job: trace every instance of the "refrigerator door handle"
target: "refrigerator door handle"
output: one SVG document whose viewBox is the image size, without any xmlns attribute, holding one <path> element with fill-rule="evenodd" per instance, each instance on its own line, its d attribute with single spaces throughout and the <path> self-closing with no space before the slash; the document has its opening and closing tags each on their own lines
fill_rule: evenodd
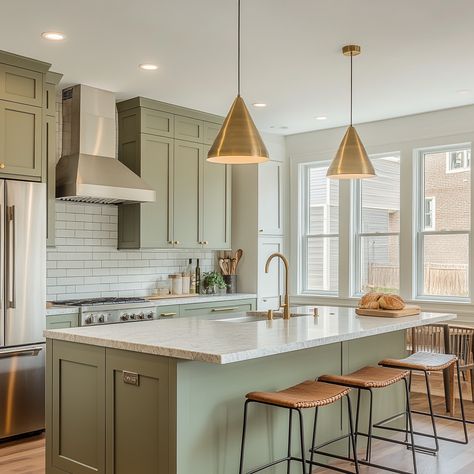
<svg viewBox="0 0 474 474">
<path fill-rule="evenodd" d="M 0 359 L 18 356 L 37 356 L 44 348 L 41 346 L 37 346 L 35 347 L 29 347 L 21 349 L 18 349 L 4 350 L 0 352 Z"/>
<path fill-rule="evenodd" d="M 7 242 L 6 249 L 6 265 L 8 274 L 6 279 L 7 287 L 6 295 L 7 299 L 7 308 L 12 308 L 13 310 L 16 306 L 15 272 L 15 243 L 16 239 L 15 230 L 15 206 L 13 205 L 7 207 L 7 227 L 6 236 Z"/>
</svg>

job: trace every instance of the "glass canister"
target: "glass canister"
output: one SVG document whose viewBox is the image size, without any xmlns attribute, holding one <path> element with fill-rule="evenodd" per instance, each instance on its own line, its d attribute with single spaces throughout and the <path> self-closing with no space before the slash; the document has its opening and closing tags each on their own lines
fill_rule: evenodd
<svg viewBox="0 0 474 474">
<path fill-rule="evenodd" d="M 181 295 L 183 292 L 182 275 L 180 274 L 172 274 L 174 275 L 169 275 L 169 276 L 171 283 L 171 293 L 175 295 Z"/>
</svg>

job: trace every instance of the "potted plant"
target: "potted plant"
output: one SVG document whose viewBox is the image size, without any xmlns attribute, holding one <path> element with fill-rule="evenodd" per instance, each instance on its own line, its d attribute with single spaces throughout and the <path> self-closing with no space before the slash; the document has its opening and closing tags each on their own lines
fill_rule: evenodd
<svg viewBox="0 0 474 474">
<path fill-rule="evenodd" d="M 202 288 L 204 294 L 225 294 L 226 292 L 227 286 L 221 274 L 212 270 L 211 272 L 207 272 L 203 274 L 202 279 Z"/>
</svg>

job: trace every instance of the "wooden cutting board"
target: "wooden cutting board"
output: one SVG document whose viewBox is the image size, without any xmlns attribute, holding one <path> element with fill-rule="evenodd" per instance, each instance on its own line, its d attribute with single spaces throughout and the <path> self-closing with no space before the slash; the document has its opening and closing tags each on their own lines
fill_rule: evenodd
<svg viewBox="0 0 474 474">
<path fill-rule="evenodd" d="M 395 310 L 373 309 L 366 309 L 356 308 L 356 314 L 363 316 L 383 317 L 388 318 L 397 318 L 415 315 L 419 314 L 421 311 L 421 307 L 414 305 L 406 305 L 404 309 L 400 310 Z"/>
</svg>

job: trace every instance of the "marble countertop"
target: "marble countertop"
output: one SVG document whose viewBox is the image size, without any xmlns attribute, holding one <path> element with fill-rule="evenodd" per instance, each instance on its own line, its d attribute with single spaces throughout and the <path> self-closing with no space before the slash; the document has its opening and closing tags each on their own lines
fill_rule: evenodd
<svg viewBox="0 0 474 474">
<path fill-rule="evenodd" d="M 379 318 L 356 315 L 354 308 L 334 307 L 319 307 L 319 316 L 301 316 L 293 317 L 288 321 L 280 319 L 247 321 L 246 312 L 219 319 L 184 318 L 125 324 L 120 324 L 45 331 L 45 337 L 54 339 L 190 360 L 197 360 L 211 363 L 224 364 L 242 361 L 380 334 L 406 329 L 413 327 L 455 319 L 457 315 L 442 313 L 422 313 L 418 315 L 400 318 Z M 312 313 L 312 307 L 300 307 L 297 312 L 303 314 Z"/>
<path fill-rule="evenodd" d="M 173 298 L 172 297 L 158 300 L 150 300 L 150 303 L 156 306 L 180 305 L 185 304 L 210 303 L 213 302 L 228 301 L 246 299 L 256 299 L 256 294 L 242 293 L 233 293 L 235 294 L 215 295 L 198 295 L 189 297 Z M 78 313 L 79 311 L 78 307 L 64 306 L 53 306 L 55 307 L 46 308 L 46 316 Z"/>
</svg>

